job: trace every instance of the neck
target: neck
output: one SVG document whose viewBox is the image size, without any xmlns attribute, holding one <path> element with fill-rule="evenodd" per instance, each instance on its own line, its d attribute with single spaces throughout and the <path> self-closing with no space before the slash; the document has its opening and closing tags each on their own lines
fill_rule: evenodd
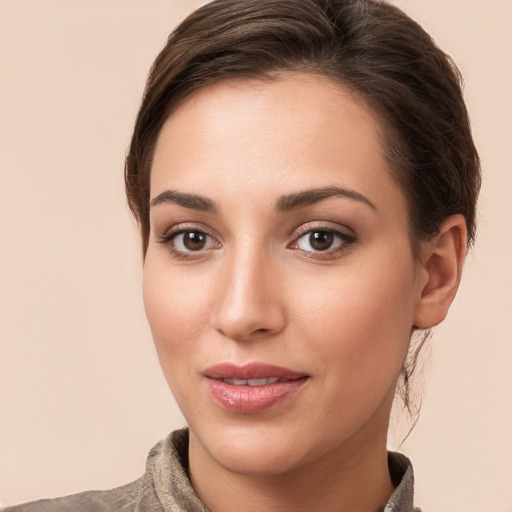
<svg viewBox="0 0 512 512">
<path fill-rule="evenodd" d="M 326 454 L 312 462 L 279 474 L 265 475 L 251 475 L 236 473 L 219 465 L 209 455 L 196 437 L 191 432 L 189 452 L 191 479 L 198 494 L 211 512 L 259 512 L 263 510 L 270 512 L 322 510 L 324 512 L 373 512 L 383 510 L 394 489 L 389 473 L 386 446 L 386 432 L 380 435 L 368 432 L 365 439 L 350 440 L 333 453 Z"/>
</svg>

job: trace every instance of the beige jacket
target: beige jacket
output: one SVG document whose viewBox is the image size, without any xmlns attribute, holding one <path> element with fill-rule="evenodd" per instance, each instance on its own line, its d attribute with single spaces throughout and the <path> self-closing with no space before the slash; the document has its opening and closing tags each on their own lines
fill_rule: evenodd
<svg viewBox="0 0 512 512">
<path fill-rule="evenodd" d="M 145 474 L 140 478 L 126 485 L 109 490 L 99 491 L 89 491 L 61 498 L 41 500 L 0 510 L 0 512 L 146 512 L 209 512 L 195 492 L 188 477 L 188 429 L 175 431 L 153 448 L 148 455 Z M 396 486 L 395 490 L 383 512 L 421 512 L 413 507 L 413 471 L 409 459 L 398 453 L 390 452 L 388 458 L 391 475 Z"/>
</svg>

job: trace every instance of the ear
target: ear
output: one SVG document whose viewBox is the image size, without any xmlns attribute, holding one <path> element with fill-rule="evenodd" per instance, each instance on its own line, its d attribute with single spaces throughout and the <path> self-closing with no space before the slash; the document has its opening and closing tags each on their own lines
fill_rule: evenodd
<svg viewBox="0 0 512 512">
<path fill-rule="evenodd" d="M 465 220 L 462 215 L 457 214 L 449 217 L 442 224 L 439 232 L 429 240 L 422 243 L 422 261 L 419 273 L 417 302 L 414 317 L 414 326 L 420 329 L 430 328 L 440 323 L 445 317 L 458 289 L 461 277 L 462 269 L 466 253 L 467 230 Z"/>
</svg>

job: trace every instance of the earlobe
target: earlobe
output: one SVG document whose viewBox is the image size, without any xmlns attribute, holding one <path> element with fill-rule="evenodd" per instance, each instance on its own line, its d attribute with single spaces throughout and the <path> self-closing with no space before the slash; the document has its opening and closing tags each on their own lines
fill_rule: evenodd
<svg viewBox="0 0 512 512">
<path fill-rule="evenodd" d="M 419 283 L 418 295 L 414 318 L 414 326 L 424 330 L 440 323 L 445 317 L 458 289 L 466 251 L 467 231 L 465 219 L 462 215 L 458 214 L 448 217 L 442 224 L 439 232 L 429 240 L 423 243 L 422 251 L 423 261 L 421 271 L 422 278 Z"/>
</svg>

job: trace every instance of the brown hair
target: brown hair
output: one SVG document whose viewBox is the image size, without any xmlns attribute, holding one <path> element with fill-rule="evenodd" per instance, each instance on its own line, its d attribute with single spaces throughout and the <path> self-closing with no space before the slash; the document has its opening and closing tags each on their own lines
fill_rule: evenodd
<svg viewBox="0 0 512 512">
<path fill-rule="evenodd" d="M 250 79 L 271 79 L 281 71 L 296 71 L 320 74 L 350 89 L 364 99 L 380 117 L 385 154 L 392 164 L 396 178 L 408 201 L 412 247 L 417 250 L 419 241 L 437 232 L 443 220 L 452 214 L 461 213 L 466 219 L 469 245 L 474 240 L 476 202 L 480 184 L 479 158 L 472 139 L 468 115 L 462 95 L 460 74 L 450 57 L 441 51 L 430 36 L 417 24 L 396 7 L 379 0 L 216 0 L 195 11 L 174 30 L 151 69 L 126 160 L 125 175 L 128 203 L 141 228 L 143 251 L 145 255 L 149 238 L 150 171 L 155 144 L 163 124 L 176 106 L 192 93 L 214 82 L 229 78 Z M 406 365 L 402 373 L 406 387 L 401 391 L 408 407 L 408 372 Z M 416 363 L 419 348 L 415 348 L 412 364 Z"/>
</svg>

